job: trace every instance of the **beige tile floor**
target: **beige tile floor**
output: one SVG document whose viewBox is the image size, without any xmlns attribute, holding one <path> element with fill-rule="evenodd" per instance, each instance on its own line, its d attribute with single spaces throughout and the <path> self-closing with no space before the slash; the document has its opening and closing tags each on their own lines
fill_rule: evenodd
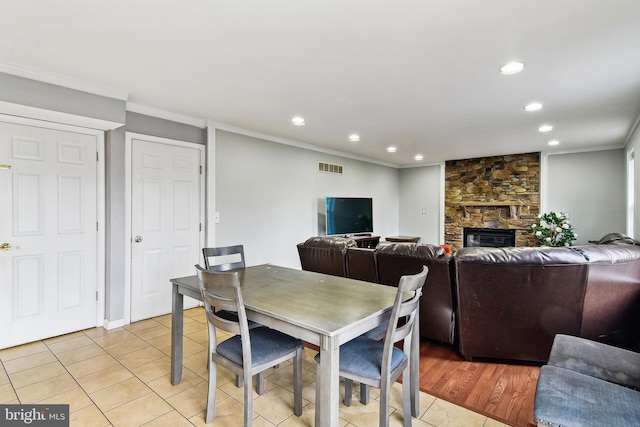
<svg viewBox="0 0 640 427">
<path fill-rule="evenodd" d="M 112 330 L 95 328 L 7 349 L 0 351 L 0 403 L 64 403 L 70 405 L 70 423 L 71 427 L 136 426 L 203 426 L 207 384 L 206 351 L 208 339 L 204 313 L 200 307 L 185 311 L 184 369 L 182 382 L 176 386 L 170 385 L 170 315 L 157 317 Z M 292 370 L 289 362 L 265 373 L 265 395 L 257 395 L 254 391 L 253 426 L 313 426 L 315 406 L 315 351 L 306 348 L 303 379 L 303 413 L 300 418 L 292 414 L 293 396 L 291 389 Z M 421 392 L 420 401 L 420 416 L 413 419 L 413 426 L 458 427 L 496 427 L 505 425 L 494 420 Z M 243 422 L 243 389 L 236 388 L 231 374 L 221 367 L 217 383 L 216 416 L 211 426 L 241 426 Z M 351 408 L 340 405 L 340 426 L 378 426 L 378 390 L 372 389 L 370 405 L 361 405 L 355 395 Z M 392 408 L 401 408 L 401 386 L 395 384 L 392 397 Z M 391 426 L 401 425 L 402 416 L 401 409 L 395 409 L 391 416 Z"/>
</svg>

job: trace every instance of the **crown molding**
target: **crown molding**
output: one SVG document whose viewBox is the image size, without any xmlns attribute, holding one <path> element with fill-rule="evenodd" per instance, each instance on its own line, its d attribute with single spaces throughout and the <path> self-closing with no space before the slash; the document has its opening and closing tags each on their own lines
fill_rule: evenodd
<svg viewBox="0 0 640 427">
<path fill-rule="evenodd" d="M 292 146 L 322 153 L 351 159 L 393 168 L 399 168 L 399 165 L 368 158 L 313 145 L 285 138 L 275 136 L 223 123 L 209 120 L 207 123 L 209 128 L 217 129 L 229 132 L 264 140 Z"/>
<path fill-rule="evenodd" d="M 77 79 L 73 79 L 47 72 L 4 62 L 0 62 L 0 72 L 37 81 L 80 91 L 118 100 L 126 101 L 128 98 L 128 92 L 121 90 L 103 87 L 98 85 L 88 83 Z"/>
<path fill-rule="evenodd" d="M 0 114 L 4 114 L 19 117 L 30 118 L 55 123 L 59 123 L 104 131 L 116 129 L 124 125 L 124 123 L 110 121 L 67 113 L 54 111 L 23 105 L 0 101 Z"/>
</svg>

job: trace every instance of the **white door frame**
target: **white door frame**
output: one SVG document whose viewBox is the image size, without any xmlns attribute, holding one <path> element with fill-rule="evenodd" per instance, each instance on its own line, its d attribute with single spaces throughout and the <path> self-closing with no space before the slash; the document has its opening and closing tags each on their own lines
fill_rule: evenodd
<svg viewBox="0 0 640 427">
<path fill-rule="evenodd" d="M 190 148 L 196 148 L 202 150 L 201 161 L 201 167 L 203 171 L 200 175 L 200 221 L 203 225 L 200 231 L 200 241 L 202 246 L 204 233 L 205 191 L 204 167 L 205 157 L 204 145 L 166 138 L 158 137 L 127 131 L 125 134 L 125 205 L 125 263 L 124 316 L 124 325 L 131 324 L 131 269 L 132 243 L 131 227 L 132 229 L 132 202 L 131 198 L 132 172 L 132 143 L 134 139 L 142 139 L 146 141 L 166 144 Z M 168 282 L 166 285 L 171 286 Z"/>
<path fill-rule="evenodd" d="M 96 189 L 97 238 L 96 245 L 96 289 L 98 293 L 96 303 L 96 327 L 104 326 L 105 318 L 105 288 L 106 284 L 105 277 L 106 260 L 105 258 L 106 236 L 105 231 L 106 227 L 105 182 L 105 157 L 104 153 L 105 137 L 104 131 L 65 124 L 9 115 L 0 114 L 0 119 L 7 122 L 29 126 L 41 127 L 48 129 L 78 133 L 90 135 L 96 137 L 97 160 Z M 78 123 L 83 123 L 82 117 L 78 117 Z"/>
</svg>

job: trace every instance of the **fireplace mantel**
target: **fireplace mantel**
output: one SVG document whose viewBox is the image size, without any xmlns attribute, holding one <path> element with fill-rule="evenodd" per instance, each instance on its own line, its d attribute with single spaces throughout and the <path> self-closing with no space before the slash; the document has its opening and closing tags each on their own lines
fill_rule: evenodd
<svg viewBox="0 0 640 427">
<path fill-rule="evenodd" d="M 483 202 L 455 202 L 456 205 L 463 208 L 466 216 L 468 216 L 467 207 L 510 207 L 510 215 L 512 219 L 517 219 L 517 208 L 524 205 L 524 204 L 520 202 L 508 201 L 485 201 Z"/>
</svg>

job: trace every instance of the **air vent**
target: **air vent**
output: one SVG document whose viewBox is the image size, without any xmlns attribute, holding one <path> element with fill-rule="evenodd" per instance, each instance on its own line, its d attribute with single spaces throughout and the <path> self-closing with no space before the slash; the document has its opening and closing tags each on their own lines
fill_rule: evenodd
<svg viewBox="0 0 640 427">
<path fill-rule="evenodd" d="M 324 162 L 318 162 L 318 171 L 321 172 L 336 174 L 343 174 L 343 167 L 342 165 L 332 164 Z"/>
</svg>

